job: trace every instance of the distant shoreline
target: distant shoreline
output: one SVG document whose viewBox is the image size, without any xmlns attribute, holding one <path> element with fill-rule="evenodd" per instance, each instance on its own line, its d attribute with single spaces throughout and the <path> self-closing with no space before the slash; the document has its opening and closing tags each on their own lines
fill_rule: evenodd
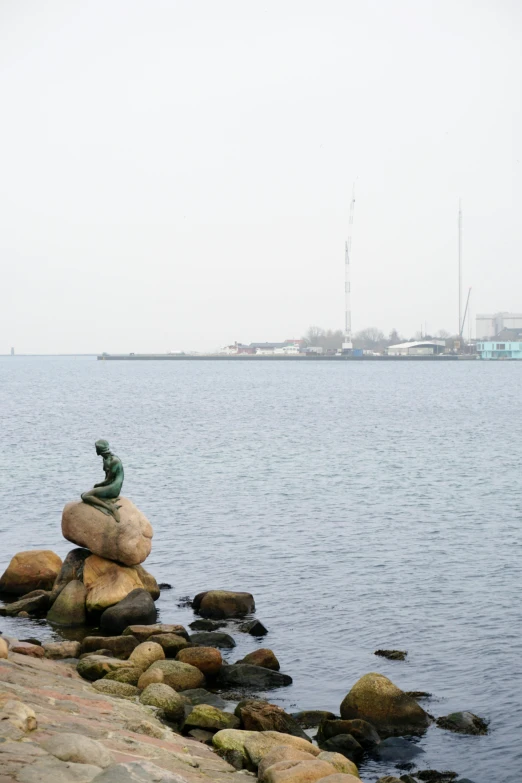
<svg viewBox="0 0 522 783">
<path fill-rule="evenodd" d="M 98 361 L 193 361 L 234 361 L 247 363 L 253 361 L 289 361 L 307 363 L 311 362 L 330 361 L 342 362 L 351 361 L 389 361 L 393 362 L 410 361 L 441 361 L 441 362 L 476 359 L 476 357 L 467 355 L 460 356 L 456 355 L 394 356 L 380 356 L 320 355 L 316 354 L 302 355 L 275 355 L 242 354 L 238 355 L 206 354 L 109 354 L 97 356 Z"/>
</svg>

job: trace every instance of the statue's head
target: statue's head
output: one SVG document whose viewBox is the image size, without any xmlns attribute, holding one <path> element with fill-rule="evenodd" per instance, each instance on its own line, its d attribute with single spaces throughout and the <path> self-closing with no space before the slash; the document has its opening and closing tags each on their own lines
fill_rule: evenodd
<svg viewBox="0 0 522 783">
<path fill-rule="evenodd" d="M 109 444 L 107 440 L 102 439 L 95 442 L 95 446 L 97 455 L 104 456 L 110 454 L 110 449 Z"/>
</svg>

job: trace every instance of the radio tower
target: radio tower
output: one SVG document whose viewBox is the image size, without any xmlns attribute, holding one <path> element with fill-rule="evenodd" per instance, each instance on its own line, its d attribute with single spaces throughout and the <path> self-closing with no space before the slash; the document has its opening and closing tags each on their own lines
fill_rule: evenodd
<svg viewBox="0 0 522 783">
<path fill-rule="evenodd" d="M 344 341 L 342 345 L 343 352 L 351 351 L 353 347 L 352 340 L 351 307 L 350 260 L 352 235 L 354 216 L 355 196 L 353 187 L 351 203 L 350 204 L 348 240 L 345 243 L 345 318 Z"/>
</svg>

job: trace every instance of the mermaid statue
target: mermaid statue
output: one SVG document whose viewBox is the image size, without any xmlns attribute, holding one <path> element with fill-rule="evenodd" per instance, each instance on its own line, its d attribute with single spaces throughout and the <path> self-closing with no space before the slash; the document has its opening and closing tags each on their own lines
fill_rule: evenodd
<svg viewBox="0 0 522 783">
<path fill-rule="evenodd" d="M 120 523 L 119 507 L 117 504 L 120 494 L 124 478 L 124 472 L 122 463 L 118 457 L 111 452 L 108 441 L 104 440 L 98 440 L 95 444 L 96 453 L 103 458 L 103 467 L 105 474 L 105 479 L 102 483 L 95 484 L 93 488 L 81 495 L 82 501 L 98 509 L 104 514 L 112 516 L 116 522 Z"/>
</svg>

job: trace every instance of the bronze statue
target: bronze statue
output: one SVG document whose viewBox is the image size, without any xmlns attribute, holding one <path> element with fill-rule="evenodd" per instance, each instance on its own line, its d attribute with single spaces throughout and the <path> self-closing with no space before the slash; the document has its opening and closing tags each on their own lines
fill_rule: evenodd
<svg viewBox="0 0 522 783">
<path fill-rule="evenodd" d="M 118 457 L 111 452 L 108 441 L 104 440 L 99 440 L 95 442 L 96 453 L 103 458 L 103 468 L 106 476 L 105 481 L 94 485 L 93 489 L 86 492 L 81 495 L 82 501 L 97 508 L 104 514 L 113 516 L 116 522 L 120 522 L 119 510 L 120 506 L 116 505 L 116 502 L 119 497 L 124 477 L 124 472 L 122 463 Z"/>
</svg>

